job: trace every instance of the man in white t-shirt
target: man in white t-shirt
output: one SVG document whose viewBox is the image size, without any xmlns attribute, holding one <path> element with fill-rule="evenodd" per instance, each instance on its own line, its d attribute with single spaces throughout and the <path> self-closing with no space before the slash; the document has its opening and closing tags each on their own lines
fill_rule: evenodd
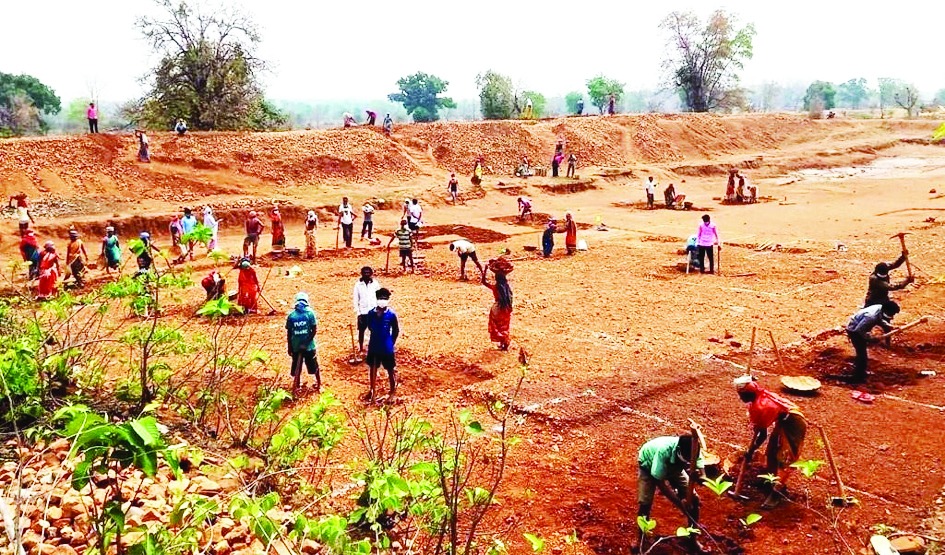
<svg viewBox="0 0 945 555">
<path fill-rule="evenodd" d="M 464 281 L 467 280 L 465 272 L 466 260 L 471 259 L 478 269 L 481 275 L 483 268 L 478 259 L 475 249 L 475 245 L 471 242 L 464 239 L 453 241 L 449 246 L 450 250 L 458 253 L 460 260 L 460 279 Z"/>
<path fill-rule="evenodd" d="M 415 232 L 419 230 L 422 217 L 422 209 L 419 204 L 418 200 L 415 197 L 406 207 L 408 226 L 410 230 Z"/>
<path fill-rule="evenodd" d="M 341 228 L 344 241 L 346 248 L 352 248 L 353 232 L 353 224 L 356 217 L 353 206 L 349 202 L 348 197 L 343 197 L 342 203 L 339 207 L 339 219 L 338 221 Z"/>
<path fill-rule="evenodd" d="M 366 235 L 368 239 L 372 239 L 373 227 L 373 215 L 375 211 L 374 207 L 367 201 L 362 205 L 363 223 L 362 221 L 361 240 L 363 241 Z"/>
<path fill-rule="evenodd" d="M 353 305 L 357 320 L 359 347 L 359 351 L 363 356 L 364 348 L 364 338 L 367 327 L 367 315 L 376 308 L 377 304 L 376 293 L 381 286 L 378 280 L 373 277 L 373 268 L 366 266 L 361 269 L 361 277 L 355 282 L 353 293 Z"/>
<path fill-rule="evenodd" d="M 647 205 L 648 209 L 653 209 L 654 205 L 655 191 L 657 186 L 657 182 L 655 181 L 653 176 L 649 176 L 644 182 L 644 187 L 647 199 Z"/>
</svg>

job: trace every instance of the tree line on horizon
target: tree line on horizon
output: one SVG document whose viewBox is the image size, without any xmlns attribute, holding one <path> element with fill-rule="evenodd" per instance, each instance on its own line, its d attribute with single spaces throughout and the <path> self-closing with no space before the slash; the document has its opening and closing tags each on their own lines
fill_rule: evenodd
<svg viewBox="0 0 945 555">
<path fill-rule="evenodd" d="M 751 90 L 741 85 L 739 72 L 753 55 L 754 26 L 739 26 L 736 16 L 719 9 L 703 21 L 691 12 L 670 12 L 659 26 L 667 36 L 663 85 L 657 89 L 629 90 L 626 83 L 601 74 L 587 79 L 585 91 L 572 91 L 561 97 L 553 97 L 516 85 L 513 78 L 490 69 L 476 76 L 478 100 L 456 100 L 446 95 L 449 83 L 440 77 L 420 71 L 397 80 L 397 91 L 378 101 L 357 103 L 350 101 L 314 103 L 273 101 L 266 98 L 257 77 L 267 66 L 255 53 L 261 38 L 252 20 L 236 9 L 202 11 L 199 5 L 175 0 L 155 0 L 166 18 L 140 17 L 136 25 L 160 59 L 145 80 L 149 88 L 141 98 L 100 108 L 102 128 L 171 129 L 180 118 L 193 130 L 270 130 L 319 127 L 340 123 L 344 113 L 363 114 L 365 109 L 392 116 L 397 121 L 433 122 L 445 115 L 452 119 L 510 119 L 582 114 L 595 108 L 602 114 L 613 96 L 618 112 L 695 112 L 808 111 L 813 117 L 842 106 L 854 110 L 879 107 L 881 117 L 894 108 L 904 109 L 910 118 L 926 108 L 945 106 L 945 88 L 924 104 L 915 85 L 894 78 L 880 78 L 872 88 L 863 76 L 838 84 L 819 80 L 806 85 L 766 82 Z M 51 130 L 78 131 L 85 128 L 85 108 L 96 98 L 74 99 L 65 108 L 53 90 L 32 76 L 0 73 L 0 136 L 42 134 Z"/>
</svg>

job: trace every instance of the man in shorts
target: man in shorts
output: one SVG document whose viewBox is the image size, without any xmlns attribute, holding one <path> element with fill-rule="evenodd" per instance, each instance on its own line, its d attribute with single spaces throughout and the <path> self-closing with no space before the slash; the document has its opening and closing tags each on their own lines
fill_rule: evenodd
<svg viewBox="0 0 945 555">
<path fill-rule="evenodd" d="M 458 253 L 460 260 L 460 279 L 465 282 L 467 279 L 465 272 L 465 267 L 468 259 L 471 259 L 478 269 L 481 275 L 483 268 L 479 261 L 476 253 L 475 246 L 472 242 L 462 239 L 450 243 L 449 248 L 450 250 Z"/>
<path fill-rule="evenodd" d="M 418 200 L 415 197 L 406 208 L 408 225 L 410 230 L 414 232 L 418 231 L 420 227 L 422 218 L 422 209 L 419 204 Z"/>
<path fill-rule="evenodd" d="M 300 388 L 302 364 L 305 365 L 309 375 L 314 375 L 315 379 L 314 387 L 316 391 L 320 390 L 320 376 L 316 353 L 317 346 L 315 338 L 317 331 L 317 316 L 309 305 L 309 299 L 307 293 L 299 292 L 295 297 L 295 308 L 287 317 L 286 324 L 288 353 L 292 360 L 291 373 L 293 380 L 293 394 L 297 394 Z"/>
<path fill-rule="evenodd" d="M 395 366 L 395 346 L 400 330 L 397 316 L 389 306 L 391 292 L 385 288 L 381 288 L 376 291 L 376 308 L 367 314 L 367 328 L 371 331 L 366 359 L 369 369 L 370 389 L 364 397 L 366 401 L 371 402 L 375 400 L 375 387 L 378 367 L 383 366 L 388 373 L 389 388 L 388 401 L 392 401 L 395 397 L 396 389 Z"/>
<path fill-rule="evenodd" d="M 243 257 L 251 259 L 252 263 L 256 262 L 257 249 L 261 235 L 264 229 L 264 225 L 259 218 L 255 211 L 250 211 L 245 224 L 246 234 L 243 245 Z M 250 258 L 250 246 L 252 249 L 252 254 Z"/>
<path fill-rule="evenodd" d="M 451 198 L 454 205 L 458 203 L 458 185 L 459 183 L 456 177 L 455 173 L 451 173 L 450 179 L 448 183 L 448 192 Z"/>
<path fill-rule="evenodd" d="M 398 241 L 401 263 L 404 273 L 406 271 L 408 260 L 412 271 L 416 272 L 412 253 L 413 247 L 413 240 L 414 232 L 408 228 L 408 220 L 402 219 L 400 228 L 396 231 L 388 244 L 388 250 L 391 244 L 396 240 Z"/>
</svg>

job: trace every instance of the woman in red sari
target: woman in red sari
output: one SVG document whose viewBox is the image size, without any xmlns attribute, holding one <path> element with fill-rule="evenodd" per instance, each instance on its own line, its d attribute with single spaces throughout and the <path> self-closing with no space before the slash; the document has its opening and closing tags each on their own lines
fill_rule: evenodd
<svg viewBox="0 0 945 555">
<path fill-rule="evenodd" d="M 59 258 L 52 241 L 47 241 L 44 246 L 44 251 L 40 259 L 39 268 L 39 273 L 38 294 L 37 299 L 42 300 L 46 300 L 55 294 L 60 270 Z"/>
<path fill-rule="evenodd" d="M 258 296 L 260 289 L 260 285 L 255 270 L 252 268 L 249 260 L 244 258 L 239 262 L 238 291 L 237 304 L 243 308 L 244 312 L 249 314 L 256 313 L 258 309 Z"/>
<path fill-rule="evenodd" d="M 286 240 L 284 223 L 281 218 L 281 214 L 277 208 L 272 211 L 270 218 L 272 223 L 272 252 L 283 252 L 285 248 Z"/>
<path fill-rule="evenodd" d="M 577 233 L 577 228 L 570 212 L 565 213 L 565 239 L 566 251 L 569 256 L 576 251 L 577 243 L 576 235 Z"/>
<path fill-rule="evenodd" d="M 489 288 L 493 293 L 495 302 L 491 308 L 489 316 L 488 328 L 491 340 L 497 343 L 500 350 L 508 350 L 510 343 L 510 321 L 512 313 L 512 293 L 507 278 L 507 273 L 511 271 L 511 264 L 502 259 L 491 261 L 482 272 L 482 284 Z M 490 284 L 487 280 L 487 273 L 491 268 L 495 276 L 495 284 Z"/>
</svg>

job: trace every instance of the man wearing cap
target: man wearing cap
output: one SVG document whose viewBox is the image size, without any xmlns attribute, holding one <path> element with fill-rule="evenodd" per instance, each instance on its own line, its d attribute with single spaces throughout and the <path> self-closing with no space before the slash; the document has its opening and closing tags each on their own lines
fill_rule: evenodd
<svg viewBox="0 0 945 555">
<path fill-rule="evenodd" d="M 481 275 L 484 269 L 478 259 L 474 244 L 466 239 L 461 239 L 453 242 L 449 245 L 450 251 L 456 252 L 460 259 L 460 279 L 464 281 L 468 279 L 465 273 L 465 267 L 468 259 L 471 259 L 478 269 Z"/>
<path fill-rule="evenodd" d="M 879 326 L 885 334 L 895 329 L 890 323 L 893 317 L 900 312 L 899 304 L 887 299 L 884 303 L 868 306 L 856 312 L 851 318 L 846 327 L 846 333 L 856 353 L 851 381 L 855 383 L 861 383 L 865 381 L 867 376 L 868 358 L 867 347 L 870 340 L 870 335 L 873 328 Z"/>
<path fill-rule="evenodd" d="M 315 338 L 317 331 L 317 316 L 309 305 L 309 296 L 303 292 L 299 292 L 295 297 L 295 308 L 287 317 L 286 324 L 288 353 L 292 360 L 290 372 L 293 378 L 293 394 L 299 393 L 301 378 L 301 370 L 304 363 L 309 375 L 315 375 L 315 391 L 320 390 L 320 375 L 317 357 L 317 347 Z"/>
<path fill-rule="evenodd" d="M 455 173 L 451 173 L 450 179 L 448 183 L 448 192 L 451 198 L 454 205 L 458 202 L 458 185 L 459 181 L 456 177 Z"/>
<path fill-rule="evenodd" d="M 256 262 L 257 249 L 261 235 L 264 229 L 264 225 L 259 218 L 255 211 L 250 211 L 247 219 L 245 223 L 246 236 L 243 245 L 243 259 L 247 259 L 253 263 Z M 252 251 L 251 259 L 250 256 L 250 246 Z"/>
<path fill-rule="evenodd" d="M 180 221 L 181 230 L 183 235 L 190 235 L 196 229 L 197 221 L 196 217 L 193 214 L 191 208 L 184 208 L 184 215 Z M 186 251 L 181 256 L 180 261 L 183 262 L 185 256 L 189 255 L 190 260 L 193 261 L 193 254 L 196 241 L 192 240 L 189 240 L 186 246 Z M 183 250 L 184 245 L 181 245 Z"/>
<path fill-rule="evenodd" d="M 121 251 L 119 241 L 115 232 L 115 228 L 111 226 L 106 226 L 106 236 L 102 242 L 102 250 L 101 255 L 105 261 L 105 267 L 106 273 L 110 275 L 111 270 L 119 270 L 121 265 Z"/>
<path fill-rule="evenodd" d="M 748 417 L 754 433 L 745 456 L 746 460 L 751 461 L 755 451 L 768 439 L 766 454 L 766 472 L 777 475 L 778 479 L 762 507 L 767 509 L 776 506 L 785 494 L 786 482 L 792 469 L 791 465 L 798 460 L 806 433 L 807 421 L 797 405 L 787 399 L 759 386 L 752 376 L 747 375 L 734 379 L 734 385 L 741 401 L 748 404 Z M 773 424 L 773 428 L 769 439 L 768 430 Z"/>
<path fill-rule="evenodd" d="M 875 305 L 880 305 L 889 300 L 889 291 L 901 290 L 914 281 L 913 277 L 909 276 L 903 281 L 893 285 L 890 281 L 889 271 L 896 269 L 904 263 L 908 254 L 908 250 L 904 250 L 898 259 L 892 263 L 881 262 L 876 265 L 874 272 L 869 276 L 868 289 L 864 304 L 864 307 L 869 307 Z"/>
<path fill-rule="evenodd" d="M 377 305 L 377 299 L 376 294 L 381 286 L 378 280 L 374 278 L 374 274 L 373 269 L 369 266 L 364 266 L 361 270 L 361 275 L 354 285 L 353 296 L 353 305 L 357 321 L 359 349 L 359 354 L 363 355 L 364 351 L 364 338 L 367 327 L 368 314 L 375 310 Z"/>
<path fill-rule="evenodd" d="M 692 507 L 686 501 L 688 484 L 691 478 L 687 472 L 693 452 L 693 439 L 691 435 L 665 436 L 652 439 L 643 444 L 638 453 L 638 517 L 649 518 L 657 488 L 687 518 L 690 526 L 694 527 L 698 524 L 700 504 L 698 496 L 693 495 Z M 703 465 L 698 442 L 695 443 L 697 469 L 701 469 Z M 701 552 L 702 548 L 691 534 L 690 538 L 691 546 Z"/>
<path fill-rule="evenodd" d="M 394 348 L 399 335 L 399 324 L 397 316 L 389 306 L 391 292 L 385 288 L 379 288 L 376 292 L 376 308 L 368 313 L 367 322 L 367 328 L 371 331 L 366 360 L 369 367 L 369 376 L 370 388 L 364 399 L 371 403 L 375 397 L 375 386 L 378 367 L 383 366 L 387 372 L 389 384 L 389 401 L 393 401 L 396 391 L 395 369 L 396 365 Z"/>
<path fill-rule="evenodd" d="M 239 271 L 238 278 L 238 289 L 237 304 L 242 307 L 245 313 L 250 314 L 256 313 L 258 309 L 258 295 L 260 291 L 260 286 L 256 272 L 252 267 L 249 258 L 243 257 L 238 264 Z"/>
<path fill-rule="evenodd" d="M 404 273 L 406 271 L 408 260 L 412 271 L 415 272 L 415 268 L 412 251 L 413 249 L 413 240 L 414 232 L 408 226 L 408 221 L 405 219 L 401 219 L 401 228 L 397 229 L 388 244 L 388 250 L 391 244 L 396 240 L 398 241 L 401 263 Z"/>
<path fill-rule="evenodd" d="M 67 245 L 66 258 L 66 268 L 64 280 L 71 275 L 74 279 L 77 286 L 81 288 L 84 284 L 83 278 L 86 270 L 86 263 L 88 259 L 88 255 L 83 243 L 79 237 L 78 231 L 72 228 L 69 232 L 70 243 Z"/>
</svg>

